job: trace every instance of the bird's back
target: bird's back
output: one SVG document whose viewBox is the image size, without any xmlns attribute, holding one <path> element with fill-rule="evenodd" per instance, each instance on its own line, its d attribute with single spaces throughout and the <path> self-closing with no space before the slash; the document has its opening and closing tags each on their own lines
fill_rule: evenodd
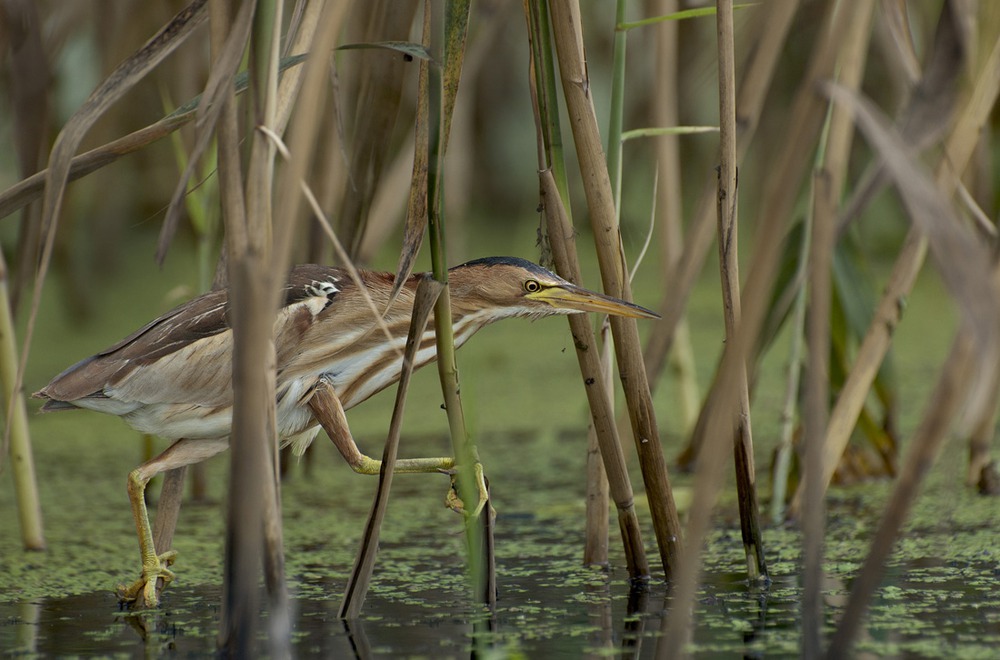
<svg viewBox="0 0 1000 660">
<path fill-rule="evenodd" d="M 209 417 L 228 410 L 232 404 L 232 334 L 229 322 L 229 299 L 226 290 L 218 290 L 200 296 L 174 309 L 139 329 L 116 344 L 66 369 L 35 395 L 47 400 L 43 410 L 83 407 L 122 416 L 131 424 L 160 435 L 182 437 L 161 427 L 168 422 L 137 418 L 152 415 L 164 418 L 199 415 Z M 309 351 L 308 339 L 316 340 L 316 326 L 321 320 L 334 329 L 337 325 L 333 313 L 324 314 L 338 296 L 358 295 L 355 286 L 342 269 L 317 265 L 302 265 L 291 270 L 286 287 L 283 304 L 275 322 L 276 354 L 279 374 L 295 367 Z M 365 277 L 385 277 L 380 274 L 364 273 Z M 219 421 L 225 427 L 228 419 Z"/>
</svg>

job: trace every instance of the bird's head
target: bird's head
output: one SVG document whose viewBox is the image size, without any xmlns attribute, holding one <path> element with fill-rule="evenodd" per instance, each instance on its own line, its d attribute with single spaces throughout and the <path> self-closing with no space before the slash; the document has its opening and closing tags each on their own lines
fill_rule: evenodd
<svg viewBox="0 0 1000 660">
<path fill-rule="evenodd" d="M 497 318 L 514 316 L 535 317 L 554 315 L 593 312 L 638 318 L 660 318 L 658 314 L 640 306 L 577 286 L 529 261 L 514 257 L 488 257 L 468 262 L 450 269 L 449 278 L 453 307 L 465 314 L 486 312 Z"/>
</svg>

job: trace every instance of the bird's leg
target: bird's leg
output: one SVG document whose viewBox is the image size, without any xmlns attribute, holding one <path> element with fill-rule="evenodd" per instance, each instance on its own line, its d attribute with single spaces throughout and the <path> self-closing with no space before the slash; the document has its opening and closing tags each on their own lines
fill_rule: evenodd
<svg viewBox="0 0 1000 660">
<path fill-rule="evenodd" d="M 177 552 L 170 550 L 157 555 L 144 497 L 145 487 L 154 476 L 164 471 L 200 462 L 225 450 L 228 446 L 228 439 L 198 440 L 180 439 L 161 454 L 132 471 L 128 478 L 128 491 L 138 536 L 142 569 L 142 576 L 131 585 L 119 585 L 117 593 L 121 601 L 142 608 L 154 608 L 158 602 L 157 581 L 162 578 L 164 588 L 175 576 L 168 568 L 174 561 Z"/>
<path fill-rule="evenodd" d="M 321 378 L 313 391 L 308 403 L 313 416 L 321 425 L 351 468 L 357 473 L 371 475 L 379 474 L 382 462 L 362 454 L 351 434 L 343 407 L 331 384 Z M 456 462 L 451 457 L 423 458 L 397 459 L 393 473 L 424 473 L 447 472 L 454 468 Z"/>
<path fill-rule="evenodd" d="M 352 469 L 358 473 L 372 475 L 380 474 L 381 462 L 361 453 L 350 431 L 343 407 L 332 386 L 329 382 L 321 378 L 314 389 L 308 403 L 314 417 L 321 425 Z M 394 473 L 426 473 L 441 472 L 451 475 L 454 483 L 456 467 L 454 457 L 422 458 L 396 459 Z M 477 460 L 474 466 L 479 496 L 479 501 L 473 512 L 477 516 L 487 503 L 489 497 L 482 466 Z M 455 492 L 454 485 L 446 499 L 447 506 L 457 512 L 463 512 L 464 506 Z"/>
</svg>

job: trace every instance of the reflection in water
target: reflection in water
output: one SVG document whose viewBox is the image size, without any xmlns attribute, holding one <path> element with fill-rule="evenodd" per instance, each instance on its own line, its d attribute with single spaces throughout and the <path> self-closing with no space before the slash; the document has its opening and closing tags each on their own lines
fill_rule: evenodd
<svg viewBox="0 0 1000 660">
<path fill-rule="evenodd" d="M 630 591 L 620 548 L 613 548 L 608 571 L 581 567 L 583 498 L 572 482 L 579 466 L 560 463 L 567 454 L 552 450 L 549 463 L 522 459 L 540 440 L 505 438 L 505 452 L 519 461 L 504 480 L 506 500 L 497 501 L 496 542 L 499 605 L 494 617 L 476 618 L 481 612 L 471 605 L 463 562 L 461 521 L 442 509 L 438 492 L 427 488 L 426 481 L 401 479 L 394 488 L 397 504 L 382 539 L 379 561 L 362 618 L 346 625 L 335 616 L 355 552 L 356 522 L 364 517 L 368 498 L 330 495 L 338 487 L 356 496 L 357 480 L 341 483 L 334 478 L 343 466 L 326 465 L 319 473 L 333 475 L 329 483 L 303 478 L 290 481 L 285 494 L 286 552 L 293 613 L 293 654 L 297 657 L 377 658 L 402 657 L 466 658 L 495 651 L 498 656 L 654 658 L 658 645 L 682 643 L 661 638 L 660 627 L 669 603 L 664 583 L 654 578 L 646 590 Z M 182 513 L 183 543 L 178 580 L 165 592 L 161 610 L 133 617 L 120 611 L 111 589 L 133 552 L 131 522 L 102 504 L 86 522 L 103 533 L 82 536 L 74 529 L 42 559 L 33 555 L 21 574 L 14 552 L 0 552 L 0 625 L 0 651 L 45 657 L 74 655 L 207 656 L 214 654 L 219 620 L 221 567 L 211 563 L 221 554 L 221 522 L 216 508 L 188 506 Z M 925 500 L 938 507 L 927 523 L 904 539 L 872 608 L 865 637 L 859 641 L 858 653 L 935 656 L 989 655 L 1000 646 L 1000 577 L 995 530 L 1000 524 L 997 506 L 960 493 Z M 697 657 L 797 657 L 799 638 L 799 536 L 793 529 L 768 529 L 772 583 L 767 591 L 747 586 L 738 523 L 721 521 L 707 543 L 703 584 L 697 597 L 691 643 Z M 832 628 L 866 547 L 870 523 L 878 519 L 880 500 L 844 500 L 832 502 L 827 551 L 826 629 Z M 57 564 L 74 567 L 68 576 L 45 573 L 52 594 L 93 584 L 106 590 L 60 597 L 22 597 L 13 575 L 25 583 Z M 108 522 L 90 518 L 105 508 L 114 516 Z M 261 654 L 267 654 L 266 625 L 261 625 Z M 552 442 L 560 448 L 568 444 L 555 435 Z M 78 511 L 67 526 L 80 525 Z"/>
<path fill-rule="evenodd" d="M 529 557 L 522 562 L 509 558 L 500 562 L 501 599 L 495 617 L 479 616 L 463 601 L 462 589 L 437 591 L 429 589 L 418 599 L 405 596 L 406 584 L 382 584 L 378 594 L 370 597 L 364 618 L 347 623 L 335 618 L 341 588 L 301 583 L 299 587 L 310 596 L 293 598 L 294 623 L 293 652 L 297 657 L 375 658 L 388 656 L 469 657 L 520 652 L 532 657 L 654 657 L 657 645 L 681 643 L 660 637 L 660 626 L 669 601 L 664 584 L 655 581 L 647 588 L 630 590 L 624 577 L 551 561 L 547 566 Z M 169 593 L 161 610 L 137 615 L 121 612 L 111 591 L 0 606 L 0 646 L 4 652 L 44 656 L 128 654 L 135 657 L 212 654 L 219 621 L 219 587 L 178 587 Z M 890 576 L 893 582 L 874 606 L 871 627 L 858 652 L 882 642 L 897 650 L 919 643 L 931 651 L 973 641 L 988 647 L 1000 636 L 1000 604 L 995 597 L 1000 575 L 981 581 L 944 578 L 953 568 L 941 563 Z M 709 573 L 699 596 L 692 640 L 696 654 L 759 657 L 797 652 L 800 587 L 794 574 L 777 575 L 769 590 L 747 587 L 740 573 Z M 900 627 L 899 607 L 937 618 L 924 628 Z M 962 566 L 966 575 L 991 575 L 984 567 Z M 934 628 L 941 638 L 927 647 L 928 628 Z M 832 592 L 846 589 L 832 578 L 827 585 Z M 259 649 L 266 654 L 268 647 L 262 631 Z M 318 586 L 331 596 L 315 597 Z M 963 594 L 953 599 L 941 594 Z"/>
</svg>

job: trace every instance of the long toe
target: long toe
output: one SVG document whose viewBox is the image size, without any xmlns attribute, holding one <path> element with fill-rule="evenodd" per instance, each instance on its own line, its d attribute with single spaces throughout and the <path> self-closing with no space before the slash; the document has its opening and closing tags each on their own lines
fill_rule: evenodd
<svg viewBox="0 0 1000 660">
<path fill-rule="evenodd" d="M 147 565 L 143 566 L 142 575 L 138 580 L 129 585 L 118 585 L 117 594 L 120 602 L 129 606 L 130 609 L 152 609 L 158 607 L 159 592 L 169 584 L 174 579 L 175 575 L 168 567 L 176 560 L 177 552 L 172 550 L 161 554 Z M 163 582 L 161 588 L 158 584 L 161 578 Z"/>
</svg>

